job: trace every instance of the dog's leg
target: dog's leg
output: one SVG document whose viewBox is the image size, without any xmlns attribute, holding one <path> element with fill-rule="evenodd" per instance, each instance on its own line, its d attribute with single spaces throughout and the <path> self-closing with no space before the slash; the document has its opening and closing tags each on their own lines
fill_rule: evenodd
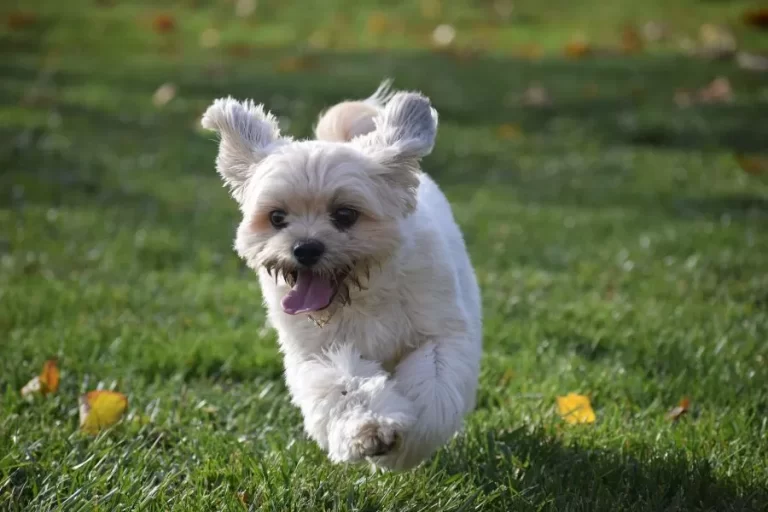
<svg viewBox="0 0 768 512">
<path fill-rule="evenodd" d="M 428 342 L 407 356 L 396 368 L 394 378 L 396 389 L 416 406 L 417 421 L 404 435 L 401 444 L 390 453 L 373 459 L 377 465 L 391 469 L 406 469 L 416 465 L 428 457 L 448 440 L 461 428 L 464 416 L 474 408 L 477 388 L 480 358 L 480 348 L 468 338 L 460 337 Z"/>
<path fill-rule="evenodd" d="M 336 462 L 351 462 L 386 454 L 394 449 L 403 435 L 415 420 L 415 410 L 413 404 L 398 392 L 390 375 L 382 369 L 379 363 L 362 359 L 359 352 L 350 345 L 345 345 L 312 358 L 292 357 L 286 353 L 286 378 L 295 404 L 301 408 L 304 418 L 305 430 L 321 447 L 327 450 L 330 458 Z"/>
</svg>

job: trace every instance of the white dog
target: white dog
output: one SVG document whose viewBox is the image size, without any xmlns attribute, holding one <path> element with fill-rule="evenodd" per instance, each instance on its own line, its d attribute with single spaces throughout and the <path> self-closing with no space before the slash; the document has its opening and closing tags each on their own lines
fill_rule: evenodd
<svg viewBox="0 0 768 512">
<path fill-rule="evenodd" d="M 258 273 L 270 324 L 277 329 L 285 367 L 285 377 L 294 403 L 302 410 L 306 432 L 337 462 L 372 461 L 378 468 L 399 470 L 414 467 L 432 454 L 460 429 L 464 416 L 474 408 L 481 353 L 481 306 L 478 286 L 465 245 L 446 198 L 433 181 L 420 170 L 419 160 L 431 152 L 436 137 L 437 115 L 427 98 L 417 93 L 390 93 L 387 81 L 370 99 L 340 103 L 321 116 L 316 129 L 317 140 L 297 141 L 280 134 L 276 118 L 251 101 L 239 102 L 231 98 L 216 100 L 203 116 L 202 125 L 221 134 L 216 166 L 244 214 L 234 244 L 239 255 Z"/>
</svg>

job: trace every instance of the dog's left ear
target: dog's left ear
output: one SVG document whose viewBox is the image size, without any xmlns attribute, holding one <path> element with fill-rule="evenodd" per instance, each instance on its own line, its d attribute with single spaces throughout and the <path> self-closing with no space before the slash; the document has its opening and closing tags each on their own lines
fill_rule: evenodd
<svg viewBox="0 0 768 512">
<path fill-rule="evenodd" d="M 364 151 L 380 163 L 388 166 L 402 164 L 409 166 L 415 166 L 419 159 L 431 153 L 436 139 L 438 116 L 436 110 L 432 108 L 429 99 L 421 94 L 412 92 L 401 92 L 394 95 L 387 103 L 380 115 L 374 119 L 376 130 L 358 139 Z"/>
<path fill-rule="evenodd" d="M 217 132 L 221 138 L 216 164 L 217 170 L 231 190 L 232 195 L 238 202 L 242 202 L 243 188 L 246 182 L 256 171 L 256 165 L 280 144 L 291 140 L 281 137 L 277 121 L 273 115 L 264 111 L 263 105 L 257 105 L 251 100 L 240 102 L 230 97 L 216 100 L 207 110 L 202 118 L 201 123 L 204 128 Z"/>
</svg>

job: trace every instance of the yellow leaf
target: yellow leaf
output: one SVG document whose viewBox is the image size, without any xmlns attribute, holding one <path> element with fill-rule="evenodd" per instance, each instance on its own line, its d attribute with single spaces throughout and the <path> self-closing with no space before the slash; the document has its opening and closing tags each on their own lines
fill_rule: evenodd
<svg viewBox="0 0 768 512">
<path fill-rule="evenodd" d="M 58 390 L 60 377 L 60 373 L 55 359 L 49 359 L 44 363 L 43 370 L 39 377 L 41 386 L 41 391 L 43 394 L 54 393 Z"/>
<path fill-rule="evenodd" d="M 89 392 L 80 397 L 80 425 L 81 429 L 90 434 L 96 434 L 101 430 L 109 427 L 118 422 L 121 418 L 128 406 L 128 401 L 126 396 L 119 392 L 98 390 Z"/>
<path fill-rule="evenodd" d="M 388 31 L 389 27 L 389 19 L 387 15 L 382 12 L 377 11 L 370 14 L 366 22 L 368 32 L 369 32 L 375 35 L 382 35 Z"/>
<path fill-rule="evenodd" d="M 585 41 L 579 40 L 573 40 L 567 44 L 564 48 L 564 53 L 567 57 L 576 59 L 586 57 L 592 53 L 592 49 L 589 44 Z"/>
<path fill-rule="evenodd" d="M 497 129 L 497 134 L 500 139 L 512 140 L 522 138 L 522 131 L 519 126 L 512 124 L 506 123 L 501 125 Z"/>
<path fill-rule="evenodd" d="M 585 396 L 572 393 L 565 396 L 558 396 L 557 401 L 558 413 L 568 424 L 587 423 L 591 423 L 595 422 L 596 417 L 591 405 L 589 398 Z"/>
</svg>

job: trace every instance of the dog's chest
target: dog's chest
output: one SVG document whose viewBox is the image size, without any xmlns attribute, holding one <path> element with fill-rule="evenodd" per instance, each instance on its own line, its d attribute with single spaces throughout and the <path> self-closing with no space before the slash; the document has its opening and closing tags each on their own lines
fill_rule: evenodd
<svg viewBox="0 0 768 512">
<path fill-rule="evenodd" d="M 297 343 L 309 352 L 318 352 L 328 348 L 337 343 L 350 343 L 356 347 L 364 358 L 379 361 L 386 367 L 394 365 L 405 355 L 421 343 L 421 337 L 415 328 L 404 307 L 398 302 L 386 304 L 378 304 L 374 310 L 352 304 L 337 311 L 325 326 L 320 327 L 306 320 L 301 321 L 297 318 L 287 326 L 291 340 L 283 340 L 292 343 Z"/>
</svg>

